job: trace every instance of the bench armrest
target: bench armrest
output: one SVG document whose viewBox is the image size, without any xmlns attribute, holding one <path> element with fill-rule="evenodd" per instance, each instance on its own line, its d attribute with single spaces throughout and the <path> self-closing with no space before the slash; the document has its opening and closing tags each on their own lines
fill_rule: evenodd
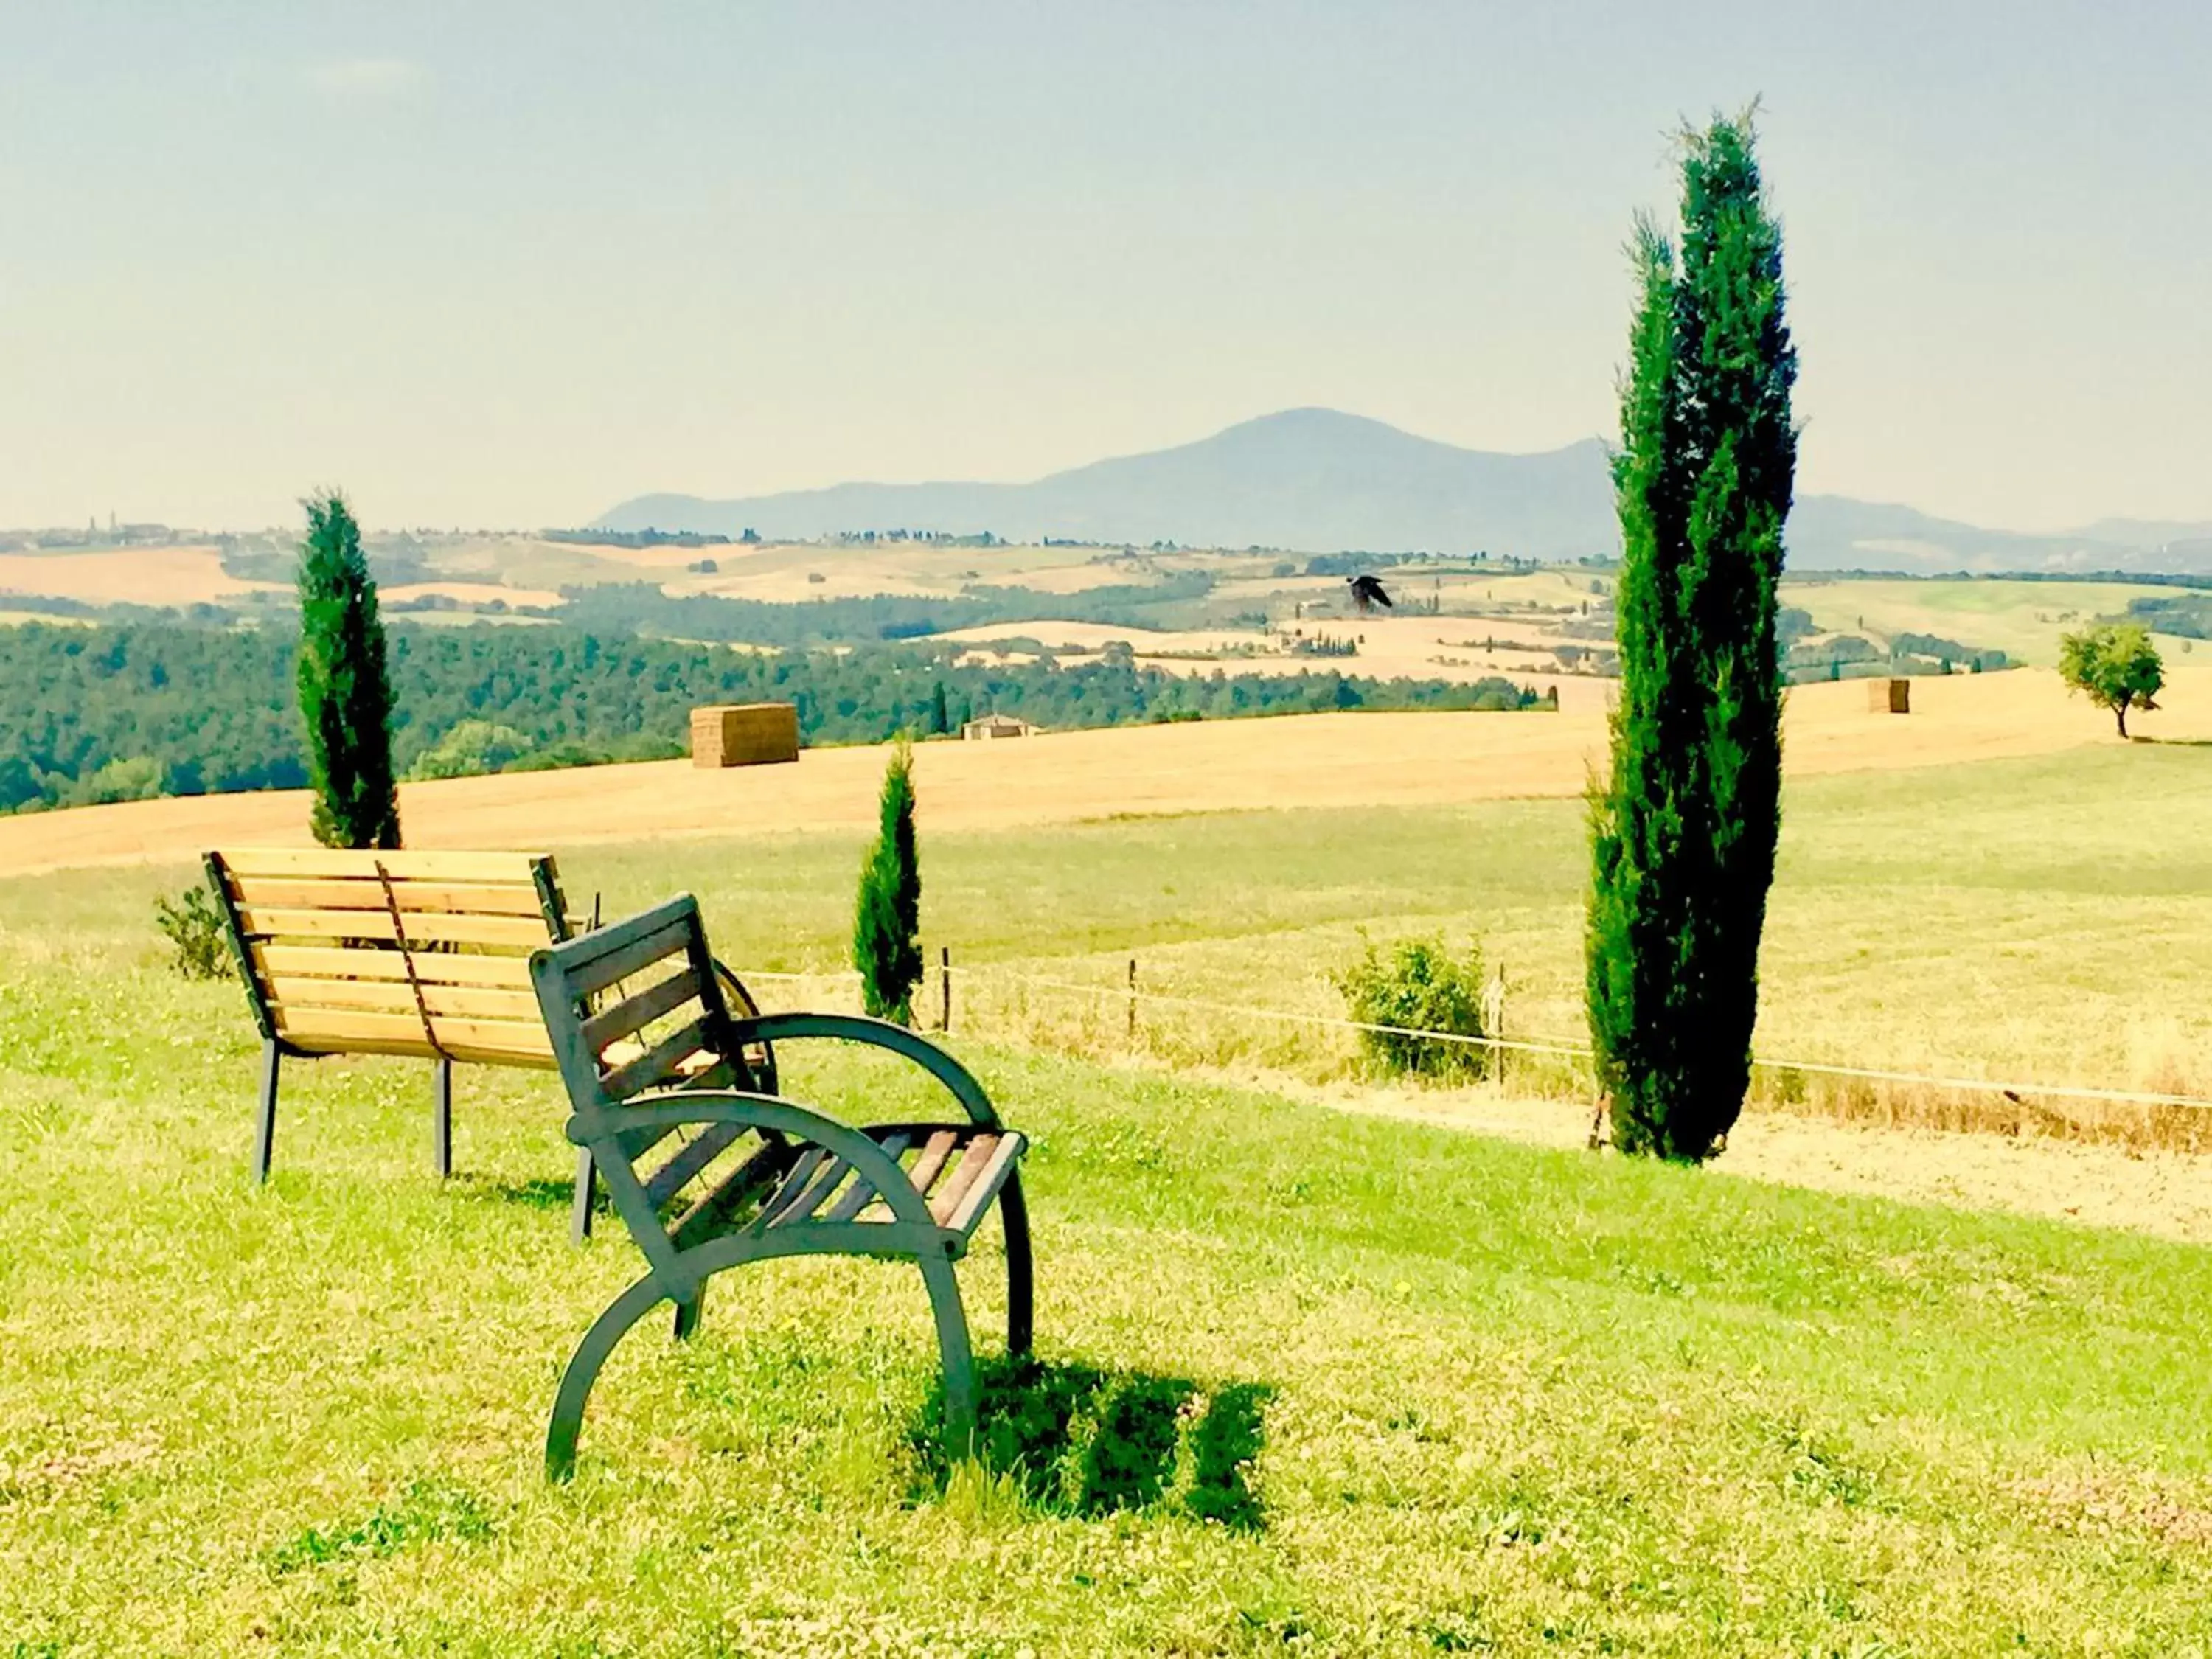
<svg viewBox="0 0 2212 1659">
<path fill-rule="evenodd" d="M 818 1037 L 881 1048 L 900 1054 L 926 1070 L 951 1092 L 976 1126 L 995 1129 L 1004 1127 L 977 1079 L 943 1048 L 905 1027 L 886 1021 L 865 1017 L 828 1013 L 793 1012 L 769 1014 L 733 1021 L 734 1038 L 739 1043 L 758 1041 L 776 1042 L 801 1038 Z"/>
</svg>

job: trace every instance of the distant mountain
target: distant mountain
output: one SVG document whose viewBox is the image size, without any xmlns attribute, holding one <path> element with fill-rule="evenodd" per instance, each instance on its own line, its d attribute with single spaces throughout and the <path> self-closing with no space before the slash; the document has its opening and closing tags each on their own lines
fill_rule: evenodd
<svg viewBox="0 0 2212 1659">
<path fill-rule="evenodd" d="M 1618 543 L 1605 443 L 1593 438 L 1546 453 L 1512 454 L 1466 449 L 1408 434 L 1377 421 L 1324 409 L 1298 409 L 1261 416 L 1188 445 L 1096 463 L 1025 483 L 860 483 L 726 501 L 666 494 L 639 496 L 609 511 L 594 527 L 623 532 L 653 529 L 735 535 L 749 527 L 768 539 L 809 539 L 848 532 L 901 529 L 1000 537 L 1241 548 L 1254 545 L 1306 552 L 1430 550 L 1456 555 L 1484 550 L 1553 562 L 1616 552 Z M 1903 571 L 2101 568 L 2212 570 L 2212 527 L 2109 520 L 2081 532 L 2043 537 L 1989 530 L 1927 516 L 1910 507 L 1814 495 L 1799 498 L 1790 524 L 1790 563 L 1798 570 L 1890 569 Z"/>
</svg>

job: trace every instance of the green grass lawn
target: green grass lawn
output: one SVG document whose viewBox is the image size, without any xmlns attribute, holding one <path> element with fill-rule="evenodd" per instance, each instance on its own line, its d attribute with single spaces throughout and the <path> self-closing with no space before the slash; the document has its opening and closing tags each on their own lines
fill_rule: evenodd
<svg viewBox="0 0 2212 1659">
<path fill-rule="evenodd" d="M 427 1066 L 370 1060 L 295 1068 L 270 1189 L 246 1182 L 256 1049 L 236 987 L 177 982 L 149 939 L 147 899 L 179 872 L 102 872 L 0 884 L 0 1656 L 148 1652 L 1131 1654 L 1534 1652 L 1843 1654 L 2212 1652 L 2212 1254 L 2124 1234 L 1811 1194 L 1335 1113 L 1194 1079 L 955 1041 L 1036 1143 L 1028 1172 L 1039 1237 L 1041 1371 L 995 1388 L 985 1464 L 945 1473 L 933 1450 L 928 1315 L 910 1267 L 793 1262 L 717 1280 L 695 1344 L 641 1325 L 600 1381 L 572 1486 L 542 1484 L 539 1441 L 560 1364 L 638 1261 L 617 1228 L 577 1252 L 566 1244 L 564 1113 L 550 1076 L 464 1070 L 455 1181 L 428 1174 Z M 1961 1042 L 2000 1000 L 2089 998 L 2144 927 L 2176 953 L 2124 989 L 2179 986 L 2203 951 L 2208 788 L 2185 750 L 2118 750 L 1796 787 L 1769 996 L 1921 995 L 1948 961 Z M 1080 968 L 1129 948 L 1265 985 L 1304 984 L 1356 927 L 1451 922 L 1571 958 L 1577 861 L 1571 805 L 1515 802 L 1476 811 L 1176 818 L 925 842 L 931 916 L 974 958 Z M 732 959 L 792 967 L 835 964 L 856 845 L 739 841 L 580 852 L 563 866 L 617 909 L 690 884 Z M 791 1091 L 872 1116 L 917 1105 L 893 1073 L 817 1055 L 788 1063 Z M 980 1341 L 994 1352 L 1003 1304 L 994 1228 L 963 1273 Z M 2157 803 L 2166 835 L 2108 836 Z"/>
</svg>

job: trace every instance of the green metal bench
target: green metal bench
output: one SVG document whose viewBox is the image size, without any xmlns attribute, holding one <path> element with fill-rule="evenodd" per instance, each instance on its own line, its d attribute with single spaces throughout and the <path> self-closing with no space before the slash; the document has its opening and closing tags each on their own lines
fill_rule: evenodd
<svg viewBox="0 0 2212 1659">
<path fill-rule="evenodd" d="M 708 1279 L 744 1263 L 802 1255 L 837 1254 L 910 1260 L 918 1264 L 933 1306 L 944 1375 L 946 1430 L 956 1449 L 969 1443 L 975 1426 L 975 1381 L 967 1322 L 953 1268 L 995 1200 L 1003 1221 L 1007 1262 L 1010 1352 L 1029 1352 L 1033 1320 L 1031 1249 L 1018 1168 L 1024 1138 L 1003 1126 L 977 1080 L 945 1050 L 904 1028 L 878 1020 L 819 1013 L 743 1015 L 728 1006 L 695 898 L 686 894 L 641 915 L 535 951 L 530 969 L 555 1057 L 574 1109 L 566 1132 L 597 1167 L 616 1210 L 647 1261 L 647 1272 L 605 1309 L 584 1337 L 562 1377 L 544 1450 L 549 1479 L 568 1477 L 584 1410 L 599 1370 L 629 1328 L 663 1300 L 673 1304 L 679 1340 L 696 1329 Z M 922 1067 L 952 1095 L 966 1121 L 851 1127 L 774 1093 L 746 1061 L 765 1046 L 808 1038 L 836 1039 L 890 1050 Z"/>
</svg>

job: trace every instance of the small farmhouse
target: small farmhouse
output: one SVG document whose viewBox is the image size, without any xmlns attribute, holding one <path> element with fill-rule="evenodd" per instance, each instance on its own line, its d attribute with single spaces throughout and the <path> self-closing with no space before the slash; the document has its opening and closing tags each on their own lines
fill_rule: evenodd
<svg viewBox="0 0 2212 1659">
<path fill-rule="evenodd" d="M 963 740 L 975 741 L 1021 737 L 1032 734 L 1037 729 L 1026 721 L 995 713 L 963 722 L 962 732 Z"/>
</svg>

